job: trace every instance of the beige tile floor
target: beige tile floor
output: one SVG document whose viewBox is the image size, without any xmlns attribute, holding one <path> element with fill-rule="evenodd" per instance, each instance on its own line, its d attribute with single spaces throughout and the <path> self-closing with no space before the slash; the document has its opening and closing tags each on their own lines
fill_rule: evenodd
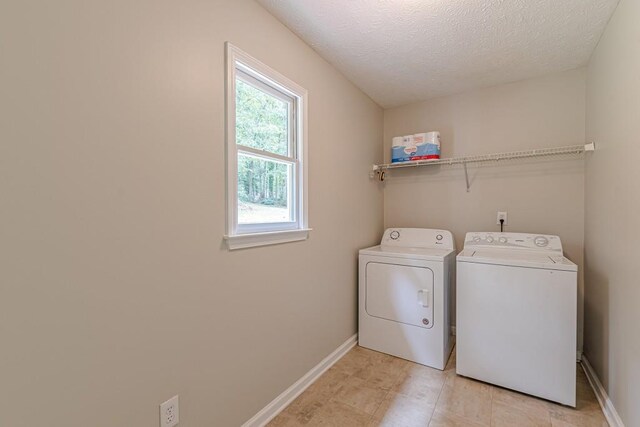
<svg viewBox="0 0 640 427">
<path fill-rule="evenodd" d="M 391 427 L 500 426 L 602 427 L 608 425 L 582 369 L 577 364 L 577 409 L 570 408 L 487 384 L 455 375 L 455 350 L 444 371 L 440 371 L 360 347 L 355 347 L 324 374 L 272 421 L 267 425 L 271 427 L 290 426 L 387 426 Z"/>
</svg>

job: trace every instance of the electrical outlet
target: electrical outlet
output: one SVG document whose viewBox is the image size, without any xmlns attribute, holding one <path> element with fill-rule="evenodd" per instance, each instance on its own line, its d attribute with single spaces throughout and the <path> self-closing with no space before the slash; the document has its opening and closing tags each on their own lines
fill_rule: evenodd
<svg viewBox="0 0 640 427">
<path fill-rule="evenodd" d="M 500 220 L 503 219 L 504 221 L 504 225 L 506 225 L 508 224 L 507 217 L 507 212 L 499 212 L 501 211 L 497 212 L 497 220 L 496 224 L 499 225 L 500 225 Z"/>
<path fill-rule="evenodd" d="M 178 394 L 160 405 L 160 427 L 173 427 L 179 424 L 179 399 Z"/>
</svg>

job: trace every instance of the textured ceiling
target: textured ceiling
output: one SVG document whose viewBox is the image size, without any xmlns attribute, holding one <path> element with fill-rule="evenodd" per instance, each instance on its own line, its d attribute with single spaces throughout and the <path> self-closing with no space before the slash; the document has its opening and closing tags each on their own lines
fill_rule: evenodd
<svg viewBox="0 0 640 427">
<path fill-rule="evenodd" d="M 519 80 L 557 71 L 572 69 L 586 64 L 619 0 L 256 0 L 261 4 L 382 106 L 389 107 L 477 88 Z"/>
</svg>

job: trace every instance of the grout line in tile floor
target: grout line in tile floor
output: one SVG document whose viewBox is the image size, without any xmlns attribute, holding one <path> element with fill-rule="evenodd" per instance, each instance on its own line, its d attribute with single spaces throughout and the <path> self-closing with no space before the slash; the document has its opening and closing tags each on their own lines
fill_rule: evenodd
<svg viewBox="0 0 640 427">
<path fill-rule="evenodd" d="M 441 397 L 443 391 L 446 384 L 448 380 L 448 378 L 446 378 L 441 387 L 438 393 L 438 398 L 437 396 L 436 402 L 431 412 L 430 419 L 431 422 L 431 418 L 432 420 Z M 452 348 L 452 350 L 447 359 L 447 361 L 445 364 L 445 371 L 447 368 L 448 365 L 449 367 L 449 362 L 453 356 L 454 352 L 455 352 L 455 348 Z"/>
</svg>

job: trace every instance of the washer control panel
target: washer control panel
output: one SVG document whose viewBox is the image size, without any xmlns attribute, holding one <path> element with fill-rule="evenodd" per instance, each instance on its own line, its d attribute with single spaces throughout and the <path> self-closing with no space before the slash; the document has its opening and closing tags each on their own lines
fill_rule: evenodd
<svg viewBox="0 0 640 427">
<path fill-rule="evenodd" d="M 466 248 L 516 248 L 534 250 L 550 251 L 562 254 L 562 245 L 559 236 L 521 233 L 505 233 L 483 232 L 469 232 L 466 236 L 464 246 Z"/>
<path fill-rule="evenodd" d="M 444 230 L 412 228 L 390 228 L 385 231 L 380 245 L 387 246 L 395 246 L 411 248 L 432 248 L 455 249 L 454 241 L 451 232 Z"/>
</svg>

